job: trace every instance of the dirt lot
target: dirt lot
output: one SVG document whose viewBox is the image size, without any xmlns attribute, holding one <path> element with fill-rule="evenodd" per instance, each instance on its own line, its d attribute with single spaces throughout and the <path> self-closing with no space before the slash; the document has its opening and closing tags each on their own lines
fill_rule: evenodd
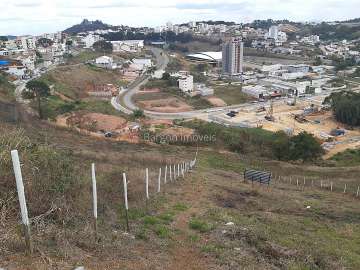
<svg viewBox="0 0 360 270">
<path fill-rule="evenodd" d="M 281 102 L 275 104 L 273 110 L 274 122 L 266 121 L 265 119 L 266 111 L 262 112 L 256 112 L 256 107 L 254 106 L 251 110 L 247 109 L 241 110 L 237 116 L 227 120 L 233 123 L 238 123 L 247 121 L 254 126 L 262 126 L 264 129 L 272 131 L 289 131 L 295 134 L 305 131 L 311 133 L 322 141 L 324 142 L 329 138 L 334 140 L 330 142 L 328 151 L 325 156 L 325 158 L 329 158 L 339 152 L 349 148 L 356 148 L 360 146 L 360 129 L 346 130 L 345 126 L 334 119 L 331 112 L 316 113 L 305 118 L 309 121 L 302 123 L 300 123 L 294 119 L 294 114 L 300 114 L 303 112 L 303 108 L 308 107 L 312 103 L 309 101 L 298 101 L 296 106 L 289 106 Z M 330 136 L 330 131 L 337 128 L 345 129 L 345 136 L 334 137 Z M 269 104 L 265 104 L 266 110 L 269 110 Z"/>
<path fill-rule="evenodd" d="M 91 125 L 93 131 L 98 131 L 102 130 L 112 132 L 121 131 L 126 126 L 127 120 L 121 117 L 109 115 L 98 113 L 89 113 L 80 111 L 75 113 L 63 115 L 57 118 L 57 123 L 63 126 L 67 126 L 73 124 L 79 128 L 83 128 Z"/>
<path fill-rule="evenodd" d="M 146 110 L 158 112 L 170 112 L 168 113 L 175 112 L 180 112 L 191 111 L 192 107 L 190 106 L 178 99 L 173 97 L 174 98 L 161 99 L 157 100 L 145 101 L 141 101 L 139 102 L 140 106 Z"/>
<path fill-rule="evenodd" d="M 213 96 L 209 96 L 211 97 L 206 97 L 206 98 L 213 106 L 218 107 L 226 106 L 227 105 L 225 101 L 220 98 L 215 97 Z"/>
</svg>

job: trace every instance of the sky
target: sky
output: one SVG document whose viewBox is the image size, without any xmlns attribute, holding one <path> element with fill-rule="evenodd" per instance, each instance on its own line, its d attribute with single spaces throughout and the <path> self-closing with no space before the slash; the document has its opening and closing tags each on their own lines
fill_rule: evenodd
<svg viewBox="0 0 360 270">
<path fill-rule="evenodd" d="M 80 22 L 84 19 L 94 20 L 99 19 L 106 23 L 114 25 L 145 26 L 156 26 L 163 25 L 168 22 L 177 23 L 206 20 L 222 20 L 240 22 L 249 22 L 255 19 L 287 19 L 297 21 L 326 21 L 343 20 L 360 17 L 360 0 L 238 0 L 10 0 L 2 0 L 1 4 L 0 29 L 0 35 L 19 35 L 30 34 L 34 35 L 60 31 Z"/>
</svg>

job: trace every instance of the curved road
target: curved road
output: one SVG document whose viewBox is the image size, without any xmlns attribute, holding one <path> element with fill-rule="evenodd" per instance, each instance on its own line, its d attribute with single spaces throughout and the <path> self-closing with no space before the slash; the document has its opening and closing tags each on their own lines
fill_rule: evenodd
<svg viewBox="0 0 360 270">
<path fill-rule="evenodd" d="M 235 110 L 243 108 L 247 108 L 251 110 L 256 110 L 260 106 L 268 105 L 265 103 L 261 103 L 257 104 L 249 103 L 243 103 L 243 104 L 205 109 L 183 112 L 171 113 L 167 113 L 157 112 L 145 110 L 144 113 L 147 117 L 158 119 L 168 119 L 172 120 L 177 119 L 188 119 L 199 118 L 208 120 L 210 115 L 215 114 L 222 112 L 227 112 L 231 110 Z M 130 84 L 129 88 L 124 90 L 120 92 L 119 96 L 111 98 L 111 103 L 114 108 L 127 114 L 132 114 L 134 110 L 140 109 L 132 101 L 132 96 L 138 91 L 140 87 L 148 82 L 150 76 L 144 73 L 132 83 Z M 157 59 L 157 70 L 164 70 L 169 62 L 169 58 L 164 51 L 158 48 L 150 47 L 151 51 L 153 52 Z M 279 103 L 284 102 L 283 100 L 278 100 L 274 103 Z"/>
<path fill-rule="evenodd" d="M 140 109 L 132 101 L 133 95 L 138 91 L 140 87 L 148 82 L 150 76 L 144 73 L 132 83 L 130 84 L 129 88 L 122 91 L 119 96 L 111 98 L 111 103 L 114 108 L 127 114 L 132 114 L 134 110 Z M 189 119 L 199 117 L 207 117 L 209 113 L 217 112 L 249 106 L 254 106 L 254 104 L 242 104 L 238 105 L 197 110 L 184 112 L 172 113 L 164 113 L 145 110 L 144 113 L 147 116 L 151 118 L 170 119 Z M 150 47 L 151 50 L 156 57 L 157 61 L 157 70 L 164 70 L 169 63 L 169 59 L 166 53 L 162 50 L 158 48 Z"/>
</svg>

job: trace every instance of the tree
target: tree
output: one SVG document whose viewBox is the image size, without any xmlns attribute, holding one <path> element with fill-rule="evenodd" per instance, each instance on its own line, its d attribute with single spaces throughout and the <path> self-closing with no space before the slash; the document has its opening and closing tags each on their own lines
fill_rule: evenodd
<svg viewBox="0 0 360 270">
<path fill-rule="evenodd" d="M 320 144 L 313 135 L 306 132 L 302 132 L 297 135 L 290 138 L 289 145 L 289 159 L 292 160 L 297 160 L 310 161 L 318 159 L 324 152 L 324 151 Z"/>
<path fill-rule="evenodd" d="M 272 136 L 274 137 L 272 145 L 272 151 L 275 157 L 279 160 L 287 160 L 289 157 L 289 150 L 290 140 L 286 133 L 282 131 L 278 131 Z"/>
<path fill-rule="evenodd" d="M 355 92 L 345 91 L 339 92 L 334 92 L 324 100 L 324 104 L 330 105 L 334 115 L 337 120 L 343 123 L 353 126 L 360 126 L 360 94 Z"/>
<path fill-rule="evenodd" d="M 41 102 L 41 101 L 49 96 L 50 96 L 50 89 L 48 85 L 45 82 L 37 80 L 33 80 L 28 82 L 27 82 L 25 91 L 23 91 L 22 96 L 25 99 L 36 99 L 37 101 L 39 116 L 41 120 L 43 117 Z"/>
<path fill-rule="evenodd" d="M 136 109 L 138 110 L 134 110 L 133 115 L 133 116 L 136 120 L 138 118 L 142 118 L 146 115 L 144 115 L 144 111 L 140 109 Z"/>
<path fill-rule="evenodd" d="M 169 80 L 170 78 L 170 74 L 168 72 L 164 72 L 166 73 L 163 73 L 162 78 L 162 80 Z"/>
<path fill-rule="evenodd" d="M 113 49 L 112 43 L 108 42 L 104 40 L 99 40 L 101 41 L 98 41 L 93 44 L 93 49 L 94 47 L 95 51 L 105 53 L 111 53 Z"/>
<path fill-rule="evenodd" d="M 53 45 L 54 42 L 52 40 L 45 38 L 39 38 L 41 39 L 37 40 L 37 43 L 38 45 L 43 47 L 46 48 Z"/>
</svg>

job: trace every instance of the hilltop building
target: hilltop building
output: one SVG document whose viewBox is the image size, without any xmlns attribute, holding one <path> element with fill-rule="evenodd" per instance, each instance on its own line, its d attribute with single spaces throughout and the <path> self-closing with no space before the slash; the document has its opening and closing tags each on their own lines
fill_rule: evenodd
<svg viewBox="0 0 360 270">
<path fill-rule="evenodd" d="M 232 38 L 231 39 L 223 44 L 222 52 L 222 56 L 223 74 L 232 76 L 234 75 L 238 75 L 243 73 L 243 49 L 243 43 L 240 39 Z"/>
</svg>

